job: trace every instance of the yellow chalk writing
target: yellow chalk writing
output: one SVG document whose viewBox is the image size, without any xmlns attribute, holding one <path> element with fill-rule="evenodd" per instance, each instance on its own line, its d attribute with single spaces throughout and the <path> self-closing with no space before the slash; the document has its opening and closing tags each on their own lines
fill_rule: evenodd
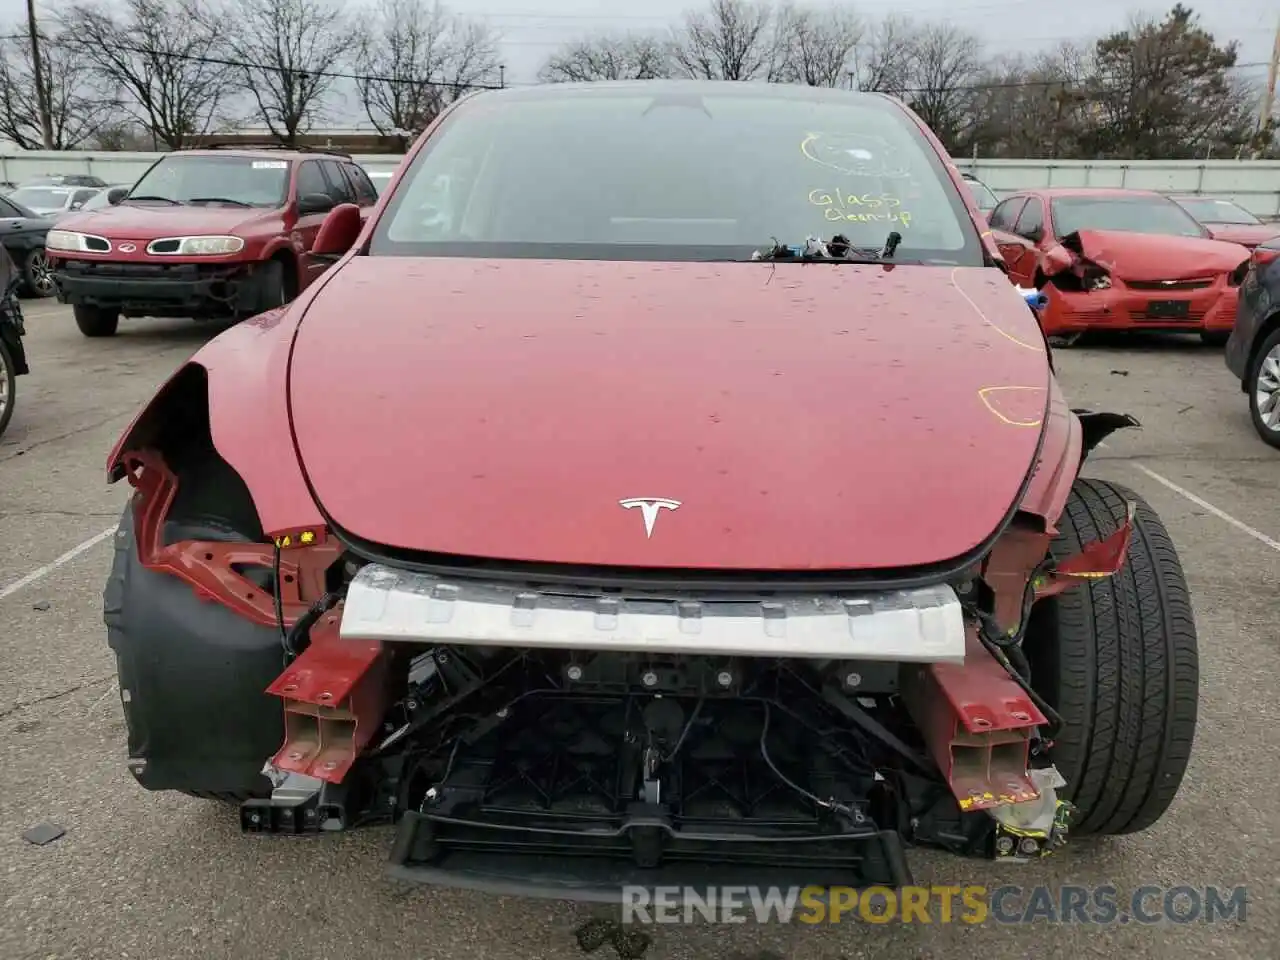
<svg viewBox="0 0 1280 960">
<path fill-rule="evenodd" d="M 824 218 L 829 221 L 858 222 L 862 223 L 891 222 L 908 227 L 913 215 L 902 208 L 901 198 L 888 194 L 859 194 L 842 191 L 816 188 L 809 192 L 808 199 L 811 204 L 823 208 Z"/>
</svg>

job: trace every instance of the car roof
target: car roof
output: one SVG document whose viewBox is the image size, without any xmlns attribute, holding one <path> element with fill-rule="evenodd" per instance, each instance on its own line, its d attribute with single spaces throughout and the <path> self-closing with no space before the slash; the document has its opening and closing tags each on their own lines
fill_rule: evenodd
<svg viewBox="0 0 1280 960">
<path fill-rule="evenodd" d="M 1101 198 L 1112 197 L 1152 197 L 1165 198 L 1165 195 L 1157 191 L 1122 188 L 1080 187 L 1048 187 L 1044 188 L 1029 188 L 1017 191 L 1017 195 L 1028 194 L 1035 194 L 1045 196 L 1051 199 L 1061 197 L 1097 197 Z"/>
<path fill-rule="evenodd" d="M 256 159 L 270 159 L 290 161 L 297 161 L 320 158 L 337 160 L 344 162 L 354 162 L 350 155 L 337 151 L 327 151 L 320 149 L 308 150 L 264 147 L 260 148 L 246 147 L 228 147 L 226 148 L 197 148 L 175 151 L 175 155 L 250 157 Z"/>
<path fill-rule="evenodd" d="M 547 84 L 534 84 L 476 91 L 461 98 L 456 106 L 463 106 L 479 97 L 488 102 L 498 98 L 522 101 L 544 101 L 625 91 L 640 94 L 661 95 L 767 96 L 772 98 L 812 102 L 847 102 L 859 100 L 868 105 L 894 106 L 903 109 L 901 101 L 885 93 L 799 84 L 763 83 L 727 83 L 720 81 L 700 79 L 646 79 L 636 80 L 583 81 Z"/>
</svg>

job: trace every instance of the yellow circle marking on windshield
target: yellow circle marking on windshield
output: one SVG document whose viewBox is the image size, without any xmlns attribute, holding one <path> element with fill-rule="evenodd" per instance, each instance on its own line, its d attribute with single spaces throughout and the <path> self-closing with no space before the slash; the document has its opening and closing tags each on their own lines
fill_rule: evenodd
<svg viewBox="0 0 1280 960">
<path fill-rule="evenodd" d="M 953 269 L 951 276 L 952 285 L 985 323 L 1006 339 L 1024 348 L 1043 353 L 1045 349 L 1042 343 L 1029 343 L 1006 331 L 990 320 L 982 310 L 962 288 L 956 280 L 961 268 L 957 267 Z"/>
<path fill-rule="evenodd" d="M 910 179 L 911 175 L 907 168 L 889 165 L 889 160 L 894 154 L 893 147 L 880 137 L 838 134 L 808 133 L 801 142 L 800 149 L 805 157 L 815 163 L 849 176 L 867 176 L 894 179 Z M 842 137 L 848 142 L 856 142 L 860 144 L 874 144 L 879 150 L 879 154 L 862 146 L 855 146 L 839 152 L 846 153 L 851 162 L 847 164 L 836 163 L 818 156 L 815 148 L 825 137 L 839 142 Z"/>
<path fill-rule="evenodd" d="M 1019 427 L 1039 427 L 1043 421 L 1042 416 L 1034 419 L 1012 417 L 999 410 L 991 396 L 993 394 L 1021 391 L 1043 394 L 1046 389 L 1042 387 L 1009 385 L 984 387 L 978 390 L 978 397 L 991 413 L 1003 422 L 1009 425 Z"/>
</svg>

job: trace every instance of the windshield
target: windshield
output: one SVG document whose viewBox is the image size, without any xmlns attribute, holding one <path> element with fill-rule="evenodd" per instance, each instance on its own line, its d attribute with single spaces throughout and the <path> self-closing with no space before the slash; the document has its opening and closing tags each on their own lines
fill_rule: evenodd
<svg viewBox="0 0 1280 960">
<path fill-rule="evenodd" d="M 1057 198 L 1052 201 L 1053 220 L 1055 235 L 1060 238 L 1081 230 L 1106 230 L 1189 237 L 1205 237 L 1205 229 L 1184 210 L 1171 200 L 1160 197 L 1108 195 Z"/>
<path fill-rule="evenodd" d="M 1205 198 L 1203 199 L 1184 199 L 1177 202 L 1196 219 L 1203 223 L 1246 225 L 1260 225 L 1261 221 L 1252 214 L 1230 201 Z"/>
<path fill-rule="evenodd" d="M 30 209 L 59 209 L 65 206 L 74 190 L 67 188 L 41 187 L 24 187 L 13 192 L 9 197 L 14 201 Z"/>
<path fill-rule="evenodd" d="M 132 188 L 126 202 L 139 198 L 138 202 L 146 203 L 148 198 L 157 198 L 183 204 L 220 199 L 239 205 L 274 208 L 283 205 L 286 199 L 290 173 L 288 161 L 240 156 L 183 155 L 166 157 L 155 164 Z"/>
<path fill-rule="evenodd" d="M 773 243 L 803 245 L 807 237 L 829 238 L 843 233 L 854 246 L 881 249 L 892 230 L 903 236 L 896 258 L 982 265 L 979 235 L 939 157 L 899 107 L 879 97 L 759 84 L 677 84 L 517 91 L 480 95 L 449 116 L 407 169 L 374 233 L 372 255 L 495 256 L 628 260 L 739 259 Z"/>
<path fill-rule="evenodd" d="M 985 213 L 994 209 L 998 204 L 998 200 L 992 191 L 983 183 L 972 180 L 965 180 L 968 186 L 975 202 L 980 210 Z"/>
</svg>

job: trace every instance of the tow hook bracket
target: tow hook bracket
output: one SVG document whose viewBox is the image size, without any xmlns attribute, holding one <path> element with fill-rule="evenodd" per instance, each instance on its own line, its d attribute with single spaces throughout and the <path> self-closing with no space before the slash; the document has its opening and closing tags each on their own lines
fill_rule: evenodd
<svg viewBox="0 0 1280 960">
<path fill-rule="evenodd" d="M 356 760 L 379 729 L 386 708 L 387 654 L 380 641 L 340 640 L 337 628 L 340 612 L 328 613 L 312 631 L 310 644 L 267 689 L 266 693 L 283 698 L 285 715 L 285 742 L 270 763 L 283 771 L 311 776 L 331 784 L 341 783 Z"/>
<path fill-rule="evenodd" d="M 929 751 L 946 779 L 962 811 L 976 811 L 1038 799 L 1041 793 L 1028 772 L 1031 736 L 1036 728 L 1048 722 L 1033 702 L 985 648 L 978 637 L 976 624 L 967 624 L 965 663 L 937 663 L 926 665 L 908 675 L 903 688 L 904 701 L 924 737 Z"/>
<path fill-rule="evenodd" d="M 1108 578 L 1121 570 L 1126 560 L 1133 533 L 1137 504 L 1130 500 L 1126 505 L 1126 519 L 1119 529 L 1107 537 L 1087 544 L 1075 555 L 1055 564 L 1051 571 L 1037 580 L 1034 585 L 1036 599 L 1057 595 L 1077 584 L 1082 580 Z"/>
</svg>

